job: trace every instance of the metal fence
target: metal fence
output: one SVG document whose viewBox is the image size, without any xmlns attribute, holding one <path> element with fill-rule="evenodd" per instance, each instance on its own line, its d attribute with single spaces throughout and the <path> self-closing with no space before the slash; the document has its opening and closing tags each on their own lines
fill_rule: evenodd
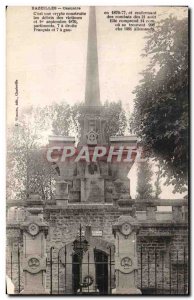
<svg viewBox="0 0 194 300">
<path fill-rule="evenodd" d="M 115 287 L 115 270 L 114 253 L 110 247 L 108 255 L 103 254 L 94 249 L 96 252 L 95 256 L 95 261 L 91 261 L 89 252 L 85 254 L 87 257 L 87 261 L 83 262 L 75 252 L 72 253 L 72 262 L 67 262 L 67 251 L 65 245 L 64 250 L 64 258 L 62 263 L 60 252 L 61 248 L 57 255 L 53 255 L 55 249 L 52 246 L 47 254 L 47 268 L 46 272 L 49 285 L 50 294 L 105 294 L 110 295 Z M 142 292 L 142 294 L 157 295 L 184 295 L 188 294 L 189 284 L 188 252 L 186 248 L 181 251 L 177 251 L 169 249 L 169 251 L 160 251 L 156 249 L 149 250 L 143 247 L 142 246 L 138 255 L 138 287 Z M 11 252 L 7 262 L 7 273 L 15 285 L 15 291 L 19 294 L 23 287 L 23 278 L 21 262 L 22 254 L 18 247 L 18 251 L 13 253 Z M 90 277 L 90 268 L 95 266 L 95 274 L 96 280 L 95 287 L 95 291 L 91 291 L 92 281 Z M 71 286 L 69 286 L 69 280 L 67 272 L 68 265 L 72 271 Z M 81 272 L 83 267 L 87 269 L 85 281 L 81 281 L 82 276 Z"/>
<path fill-rule="evenodd" d="M 168 251 L 162 250 L 162 251 L 155 249 L 148 250 L 141 246 L 140 257 L 140 270 L 139 274 L 140 288 L 143 294 L 177 295 L 184 295 L 188 294 L 188 256 L 188 252 L 185 247 L 181 252 L 170 248 Z"/>
</svg>

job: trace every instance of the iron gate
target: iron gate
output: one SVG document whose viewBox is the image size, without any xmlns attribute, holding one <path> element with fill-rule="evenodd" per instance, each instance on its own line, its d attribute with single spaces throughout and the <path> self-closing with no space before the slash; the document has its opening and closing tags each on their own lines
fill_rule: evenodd
<svg viewBox="0 0 194 300">
<path fill-rule="evenodd" d="M 167 252 L 154 249 L 148 250 L 141 246 L 141 250 L 138 254 L 138 287 L 142 292 L 142 294 L 157 295 L 186 295 L 189 291 L 189 277 L 188 254 L 188 250 L 185 248 L 181 251 L 170 250 Z M 66 259 L 67 253 L 65 245 L 65 263 L 61 263 L 59 251 L 52 246 L 47 254 L 47 280 L 48 284 L 47 288 L 50 290 L 50 294 L 65 294 L 69 293 L 67 286 L 67 266 L 70 265 L 72 272 L 72 282 L 71 293 L 76 294 L 79 287 L 80 280 L 79 273 L 80 263 L 77 258 L 72 258 L 72 262 L 68 263 Z M 91 262 L 88 253 L 86 265 L 87 265 L 88 275 L 90 274 L 90 269 L 95 263 L 96 273 L 96 289 L 98 289 L 100 294 L 111 294 L 112 290 L 115 286 L 114 265 L 115 265 L 113 252 L 110 247 L 108 255 L 102 255 L 96 248 L 95 262 Z M 15 292 L 19 294 L 23 288 L 22 258 L 22 253 L 19 248 L 16 252 L 11 252 L 9 257 L 7 255 L 7 274 L 11 279 L 15 286 Z M 90 294 L 90 289 L 87 290 Z"/>
<path fill-rule="evenodd" d="M 95 248 L 94 249 L 94 257 L 95 261 L 93 262 L 90 257 L 89 252 L 86 253 L 87 261 L 85 262 L 81 262 L 79 256 L 74 252 L 71 253 L 72 258 L 72 262 L 67 262 L 67 250 L 65 245 L 64 250 L 64 263 L 62 263 L 60 256 L 60 251 L 62 248 L 58 251 L 57 257 L 53 255 L 54 248 L 52 246 L 50 249 L 49 259 L 47 261 L 47 265 L 50 269 L 50 294 L 64 294 L 69 293 L 70 286 L 68 287 L 67 269 L 70 264 L 72 272 L 72 276 L 71 287 L 72 294 L 87 294 L 85 293 L 96 294 L 107 295 L 112 293 L 113 284 L 112 275 L 113 270 L 115 262 L 114 263 L 111 247 L 108 254 Z M 90 272 L 90 267 L 95 268 L 95 292 L 91 291 L 90 287 L 93 282 L 87 282 L 87 280 L 91 279 Z M 86 277 L 88 279 L 81 282 L 81 274 L 80 269 L 84 267 L 87 269 L 87 273 Z M 54 274 L 53 270 L 55 270 L 55 277 L 57 269 L 57 291 L 56 289 L 56 283 L 54 287 L 53 284 L 55 280 L 54 279 Z"/>
</svg>

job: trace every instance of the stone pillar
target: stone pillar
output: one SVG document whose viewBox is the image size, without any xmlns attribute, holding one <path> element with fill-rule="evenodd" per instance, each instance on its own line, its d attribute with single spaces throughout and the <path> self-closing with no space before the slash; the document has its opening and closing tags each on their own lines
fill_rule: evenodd
<svg viewBox="0 0 194 300">
<path fill-rule="evenodd" d="M 157 207 L 154 205 L 148 205 L 146 208 L 146 212 L 147 220 L 151 221 L 155 221 L 156 219 L 156 213 Z"/>
<path fill-rule="evenodd" d="M 183 220 L 182 206 L 180 205 L 178 206 L 177 204 L 176 206 L 172 206 L 172 212 L 173 220 L 177 222 L 179 222 Z"/>
<path fill-rule="evenodd" d="M 69 187 L 71 184 L 71 182 L 63 180 L 58 178 L 56 182 L 56 197 L 55 195 L 56 203 L 57 205 L 66 206 L 67 206 L 69 199 Z M 67 168 L 68 168 L 67 162 L 66 164 Z"/>
<path fill-rule="evenodd" d="M 125 294 L 123 295 L 132 294 L 141 294 L 141 291 L 137 287 L 137 272 L 138 268 L 137 261 L 136 236 L 136 232 L 138 228 L 137 220 L 130 216 L 120 216 L 117 223 L 113 227 L 113 231 L 115 239 L 115 261 L 116 283 L 116 288 L 111 292 L 114 294 Z"/>
<path fill-rule="evenodd" d="M 49 293 L 45 289 L 45 284 L 46 258 L 46 237 L 48 229 L 47 224 L 43 222 L 42 213 L 42 201 L 39 195 L 31 195 L 29 199 L 27 200 L 28 206 L 32 205 L 35 207 L 27 207 L 27 215 L 25 221 L 21 225 L 21 229 L 23 233 L 23 242 L 24 246 L 23 251 L 23 259 L 22 266 L 24 274 L 24 288 L 20 294 L 45 294 Z"/>
</svg>

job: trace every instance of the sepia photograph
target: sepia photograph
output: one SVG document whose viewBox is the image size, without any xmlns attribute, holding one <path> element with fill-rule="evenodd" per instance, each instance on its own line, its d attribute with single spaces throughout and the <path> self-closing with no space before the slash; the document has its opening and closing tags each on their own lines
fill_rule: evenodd
<svg viewBox="0 0 194 300">
<path fill-rule="evenodd" d="M 6 208 L 6 291 L 7 295 L 101 296 L 154 295 L 185 296 L 190 294 L 190 262 L 189 173 L 189 108 L 189 6 L 54 6 L 17 6 L 7 5 L 6 10 Z"/>
</svg>

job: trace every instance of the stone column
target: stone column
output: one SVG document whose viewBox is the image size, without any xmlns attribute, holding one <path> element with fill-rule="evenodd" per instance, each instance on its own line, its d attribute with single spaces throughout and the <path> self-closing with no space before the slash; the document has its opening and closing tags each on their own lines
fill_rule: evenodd
<svg viewBox="0 0 194 300">
<path fill-rule="evenodd" d="M 177 206 L 172 206 L 172 212 L 173 220 L 177 222 L 177 221 L 179 222 L 183 220 L 182 206 L 180 205 L 175 205 Z"/>
<path fill-rule="evenodd" d="M 22 266 L 24 274 L 24 288 L 21 292 L 21 294 L 45 294 L 49 293 L 45 289 L 45 284 L 46 258 L 46 237 L 48 229 L 47 224 L 43 222 L 42 213 L 42 201 L 39 195 L 31 195 L 29 199 L 27 200 L 28 206 L 32 205 L 35 207 L 28 207 L 26 211 L 27 211 L 27 215 L 24 222 L 21 225 L 21 229 L 23 233 L 23 245 L 24 243 L 23 252 L 23 259 Z"/>
<path fill-rule="evenodd" d="M 136 232 L 138 228 L 137 220 L 130 216 L 120 216 L 117 223 L 113 227 L 113 231 L 115 239 L 115 261 L 116 283 L 116 288 L 111 292 L 114 294 L 141 294 L 141 291 L 137 287 L 137 272 L 138 268 L 137 261 L 136 238 Z"/>
<path fill-rule="evenodd" d="M 151 221 L 155 221 L 156 219 L 156 213 L 157 207 L 154 205 L 148 204 L 146 208 L 146 212 L 147 220 Z"/>
</svg>

